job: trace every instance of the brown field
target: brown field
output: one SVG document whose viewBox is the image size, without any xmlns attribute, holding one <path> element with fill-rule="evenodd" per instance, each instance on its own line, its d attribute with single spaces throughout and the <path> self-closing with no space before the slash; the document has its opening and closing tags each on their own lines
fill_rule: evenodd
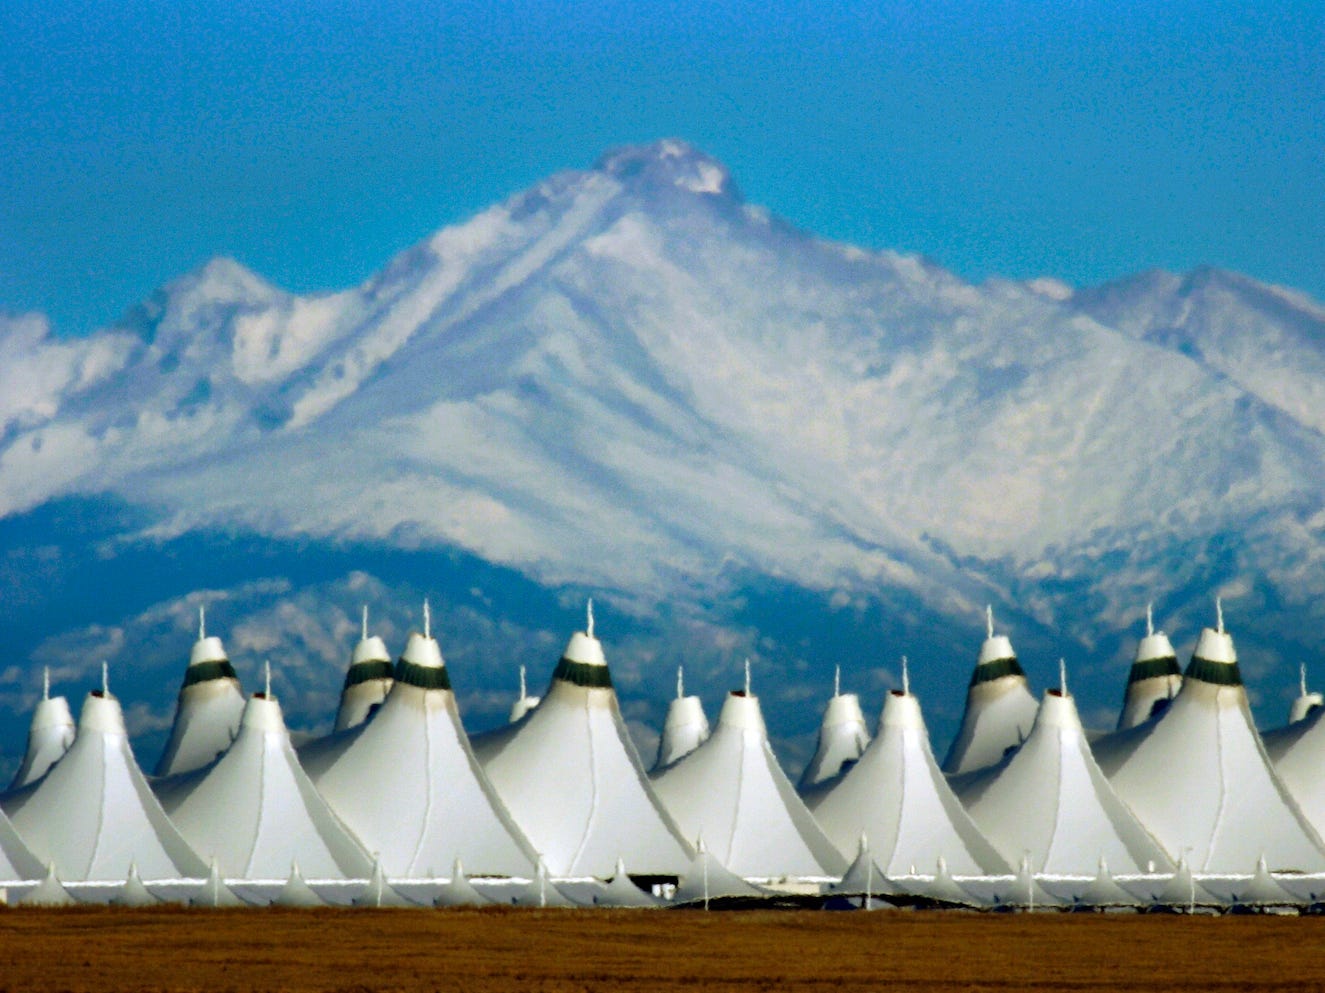
<svg viewBox="0 0 1325 993">
<path fill-rule="evenodd" d="M 537 911 L 505 909 L 429 911 L 311 910 L 211 911 L 74 908 L 66 910 L 0 910 L 0 991 L 290 990 L 295 991 L 594 991 L 923 989 L 936 991 L 1019 990 L 1253 990 L 1325 988 L 1325 918 L 1209 918 L 927 913 Z"/>
</svg>

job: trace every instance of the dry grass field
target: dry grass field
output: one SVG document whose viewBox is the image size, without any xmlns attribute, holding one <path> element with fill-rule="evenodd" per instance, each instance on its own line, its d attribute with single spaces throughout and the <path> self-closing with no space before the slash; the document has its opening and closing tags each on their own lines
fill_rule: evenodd
<svg viewBox="0 0 1325 993">
<path fill-rule="evenodd" d="M 1253 990 L 1325 988 L 1325 918 L 1210 918 L 878 912 L 674 912 L 491 910 L 138 911 L 72 907 L 67 910 L 0 910 L 0 991 L 290 990 L 295 991 L 596 991 L 920 989 L 937 991 L 1032 990 Z"/>
</svg>

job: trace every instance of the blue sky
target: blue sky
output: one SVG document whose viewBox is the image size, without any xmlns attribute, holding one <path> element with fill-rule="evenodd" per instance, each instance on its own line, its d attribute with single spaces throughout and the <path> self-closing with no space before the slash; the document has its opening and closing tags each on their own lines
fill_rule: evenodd
<svg viewBox="0 0 1325 993">
<path fill-rule="evenodd" d="M 921 252 L 967 277 L 1052 275 L 1086 285 L 1150 267 L 1224 266 L 1325 296 L 1325 13 L 1319 4 L 1285 3 L 1264 12 L 1228 3 L 683 3 L 673 7 L 623 2 L 357 3 L 8 2 L 0 21 L 0 309 L 46 311 L 64 335 L 104 326 L 159 285 L 216 254 L 228 254 L 297 292 L 348 286 L 368 276 L 406 245 L 560 169 L 588 167 L 609 147 L 681 136 L 728 163 L 745 195 L 808 230 L 865 246 Z"/>
</svg>

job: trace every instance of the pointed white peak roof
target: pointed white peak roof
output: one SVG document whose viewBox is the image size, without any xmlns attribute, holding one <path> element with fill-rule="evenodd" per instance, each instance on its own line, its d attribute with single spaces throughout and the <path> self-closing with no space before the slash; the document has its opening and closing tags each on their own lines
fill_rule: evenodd
<svg viewBox="0 0 1325 993">
<path fill-rule="evenodd" d="M 89 693 L 84 702 L 75 740 L 64 757 L 37 783 L 2 799 L 20 835 L 28 839 L 37 856 L 54 862 L 63 879 L 122 881 L 133 863 L 148 879 L 200 877 L 206 868 L 164 813 L 136 762 L 130 746 L 119 701 L 106 688 L 103 667 L 103 688 Z"/>
<path fill-rule="evenodd" d="M 904 886 L 914 899 L 922 905 L 954 907 L 984 907 L 985 902 L 956 882 L 944 857 L 940 855 L 936 861 L 935 874 L 931 877 L 913 877 L 905 880 Z"/>
<path fill-rule="evenodd" d="M 512 705 L 509 715 L 509 722 L 514 723 L 523 718 L 526 714 L 537 706 L 542 699 L 538 696 L 529 694 L 527 689 L 526 670 L 525 665 L 519 665 L 519 696 Z"/>
<path fill-rule="evenodd" d="M 676 875 L 690 859 L 690 850 L 651 788 L 619 709 L 601 644 L 588 629 L 571 636 L 540 705 L 522 721 L 476 739 L 475 750 L 497 792 L 555 876 L 608 875 L 621 856 L 641 875 Z"/>
<path fill-rule="evenodd" d="M 707 850 L 702 838 L 697 842 L 695 855 L 680 876 L 672 901 L 673 906 L 692 905 L 707 908 L 715 902 L 729 903 L 763 899 L 768 895 L 766 891 L 748 882 L 722 864 L 721 860 Z"/>
<path fill-rule="evenodd" d="M 652 771 L 658 771 L 692 752 L 709 738 L 711 729 L 700 698 L 694 695 L 685 695 L 683 667 L 677 667 L 677 694 L 669 704 L 654 765 Z"/>
<path fill-rule="evenodd" d="M 380 860 L 375 857 L 367 885 L 364 890 L 355 897 L 352 902 L 354 906 L 376 908 L 401 908 L 417 906 L 389 884 Z"/>
<path fill-rule="evenodd" d="M 1146 634 L 1140 641 L 1130 670 L 1117 728 L 1123 730 L 1138 725 L 1161 713 L 1181 688 L 1182 674 L 1172 644 L 1164 632 L 1154 630 L 1153 605 L 1147 605 Z"/>
<path fill-rule="evenodd" d="M 593 895 L 593 903 L 598 906 L 648 909 L 661 907 L 663 901 L 644 891 L 632 882 L 625 868 L 624 860 L 618 859 L 611 878 L 603 883 Z"/>
<path fill-rule="evenodd" d="M 61 882 L 54 862 L 48 862 L 44 876 L 38 884 L 27 892 L 18 902 L 18 906 L 58 907 L 75 905 L 78 901 L 71 895 Z"/>
<path fill-rule="evenodd" d="M 1300 675 L 1299 694 L 1293 701 L 1290 707 L 1289 718 L 1289 723 L 1293 724 L 1303 720 L 1311 714 L 1325 706 L 1325 696 L 1319 692 L 1309 691 L 1307 687 L 1306 666 L 1304 662 L 1299 668 Z"/>
<path fill-rule="evenodd" d="M 858 896 L 866 899 L 865 909 L 870 909 L 869 902 L 874 901 L 883 906 L 888 905 L 886 897 L 904 894 L 903 890 L 891 882 L 870 851 L 866 834 L 861 833 L 856 856 L 837 884 L 830 888 L 829 893 L 835 896 L 853 897 Z"/>
<path fill-rule="evenodd" d="M 509 903 L 515 906 L 541 908 L 572 908 L 580 905 L 555 885 L 549 877 L 547 866 L 540 859 L 533 879 L 526 885 L 514 891 L 509 898 Z"/>
<path fill-rule="evenodd" d="M 1072 696 L 1064 690 L 1065 675 L 1059 688 L 1047 690 L 1035 722 L 1025 743 L 1000 764 L 956 783 L 957 792 L 976 824 L 1010 863 L 1024 853 L 1037 873 L 1087 875 L 1093 871 L 1101 858 L 1129 873 L 1145 872 L 1150 861 L 1166 868 L 1172 864 L 1165 852 L 1118 798 L 1093 757 Z"/>
<path fill-rule="evenodd" d="M 141 907 L 154 906 L 163 902 L 148 890 L 138 872 L 136 864 L 131 863 L 126 879 L 120 889 L 110 900 L 110 905 L 129 907 Z"/>
<path fill-rule="evenodd" d="M 820 725 L 816 750 L 801 776 L 799 787 L 802 791 L 836 777 L 844 766 L 856 761 L 870 742 L 870 736 L 857 694 L 842 693 L 840 686 L 840 667 L 835 667 L 834 694 L 829 700 Z"/>
<path fill-rule="evenodd" d="M 1064 908 L 1065 902 L 1044 889 L 1037 879 L 1031 864 L 1030 856 L 1024 854 L 1019 863 L 1017 872 L 1011 881 L 999 880 L 993 888 L 993 904 L 996 909 L 1033 911 L 1042 910 L 1060 910 Z"/>
<path fill-rule="evenodd" d="M 1151 908 L 1182 913 L 1215 912 L 1222 910 L 1224 902 L 1196 881 L 1184 854 L 1180 856 L 1175 872 L 1157 887 L 1152 885 L 1149 902 Z"/>
<path fill-rule="evenodd" d="M 1325 775 L 1320 774 L 1325 767 L 1325 709 L 1317 709 L 1301 720 L 1265 734 L 1264 745 L 1276 772 L 1298 805 L 1300 810 L 1319 835 L 1325 838 Z"/>
<path fill-rule="evenodd" d="M 1254 723 L 1239 673 L 1232 638 L 1223 630 L 1221 610 L 1216 628 L 1203 630 L 1177 698 L 1157 720 L 1098 744 L 1095 755 L 1119 796 L 1170 854 L 1190 851 L 1190 862 L 1204 873 L 1241 873 L 1263 852 L 1277 871 L 1325 872 L 1325 847 L 1272 767 Z"/>
<path fill-rule="evenodd" d="M 215 859 L 213 859 L 202 886 L 189 898 L 189 906 L 194 907 L 216 909 L 246 907 L 250 905 L 238 896 L 224 881 Z"/>
<path fill-rule="evenodd" d="M 427 878 L 459 857 L 476 872 L 488 875 L 528 876 L 537 857 L 482 771 L 466 734 L 437 641 L 431 637 L 431 618 L 425 608 L 425 631 L 412 633 L 397 664 L 394 683 L 384 703 L 369 722 L 304 746 L 299 755 L 307 772 L 340 820 L 371 850 L 379 853 L 383 868 L 395 878 Z"/>
<path fill-rule="evenodd" d="M 228 747 L 236 732 L 245 701 L 238 679 L 220 639 L 206 634 L 204 607 L 199 606 L 199 637 L 192 649 L 189 664 L 179 693 L 173 726 L 163 753 L 153 773 L 161 777 L 189 772 L 209 764 Z"/>
<path fill-rule="evenodd" d="M 941 768 L 947 775 L 958 775 L 992 765 L 1000 760 L 1009 749 L 1018 746 L 1029 732 L 1037 710 L 1037 703 L 1029 691 L 1027 681 L 1008 637 L 994 634 L 992 607 L 986 607 L 986 638 L 982 645 L 968 688 L 962 723 Z"/>
<path fill-rule="evenodd" d="M 434 905 L 439 907 L 484 906 L 492 902 L 471 884 L 460 860 L 456 859 L 453 864 L 451 876 L 448 882 L 442 885 L 434 897 Z"/>
<path fill-rule="evenodd" d="M 1292 894 L 1273 878 L 1269 870 L 1265 857 L 1261 856 L 1257 861 L 1255 871 L 1251 878 L 1245 882 L 1238 882 L 1232 887 L 1233 899 L 1233 911 L 1238 912 L 1267 913 L 1299 913 L 1305 902 Z"/>
<path fill-rule="evenodd" d="M 1100 911 L 1138 910 L 1144 902 L 1115 881 L 1105 857 L 1100 856 L 1096 875 L 1074 899 L 1074 905 L 1077 909 Z"/>
<path fill-rule="evenodd" d="M 877 733 L 858 761 L 840 778 L 823 790 L 807 795 L 813 814 L 842 854 L 852 852 L 862 832 L 869 837 L 877 862 L 890 876 L 902 875 L 916 865 L 936 865 L 939 858 L 963 875 L 1009 872 L 1009 864 L 980 832 L 954 794 L 935 761 L 918 699 L 909 692 L 909 679 L 904 666 L 904 689 L 890 691 L 885 700 Z"/>
<path fill-rule="evenodd" d="M 212 854 L 225 876 L 245 879 L 280 878 L 296 858 L 316 878 L 362 878 L 371 870 L 371 859 L 358 840 L 342 825 L 306 775 L 292 747 L 279 702 L 267 692 L 254 694 L 246 705 L 236 739 L 218 763 L 160 787 L 161 801 L 182 835 L 196 851 Z"/>
<path fill-rule="evenodd" d="M 16 790 L 38 780 L 67 750 L 74 738 L 76 728 L 67 699 L 63 696 L 50 697 L 50 668 L 43 668 L 43 695 L 37 704 L 31 721 L 24 758 L 9 789 Z"/>
<path fill-rule="evenodd" d="M 281 889 L 272 900 L 272 906 L 303 908 L 325 906 L 326 902 L 306 882 L 296 860 L 291 865 L 289 875 Z"/>
<path fill-rule="evenodd" d="M 337 732 L 362 724 L 384 700 L 393 682 L 394 670 L 390 655 L 382 638 L 368 634 L 368 606 L 363 605 L 361 637 L 354 649 L 343 687 L 334 727 Z"/>
<path fill-rule="evenodd" d="M 823 832 L 795 790 L 771 750 L 758 698 L 749 692 L 748 668 L 746 689 L 732 691 L 725 700 L 713 736 L 683 759 L 654 774 L 653 781 L 658 795 L 686 835 L 709 838 L 715 856 L 732 871 L 744 877 L 806 877 L 838 875 L 846 868 L 846 861 Z"/>
</svg>

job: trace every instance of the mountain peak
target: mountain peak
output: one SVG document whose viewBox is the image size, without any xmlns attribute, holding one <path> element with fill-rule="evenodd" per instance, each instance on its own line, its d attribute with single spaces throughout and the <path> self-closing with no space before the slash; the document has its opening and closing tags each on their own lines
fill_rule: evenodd
<svg viewBox="0 0 1325 993">
<path fill-rule="evenodd" d="M 694 193 L 740 198 L 726 166 L 680 139 L 664 139 L 646 145 L 625 147 L 611 151 L 601 158 L 595 166 L 596 170 L 620 179 L 659 185 L 671 185 Z"/>
</svg>

